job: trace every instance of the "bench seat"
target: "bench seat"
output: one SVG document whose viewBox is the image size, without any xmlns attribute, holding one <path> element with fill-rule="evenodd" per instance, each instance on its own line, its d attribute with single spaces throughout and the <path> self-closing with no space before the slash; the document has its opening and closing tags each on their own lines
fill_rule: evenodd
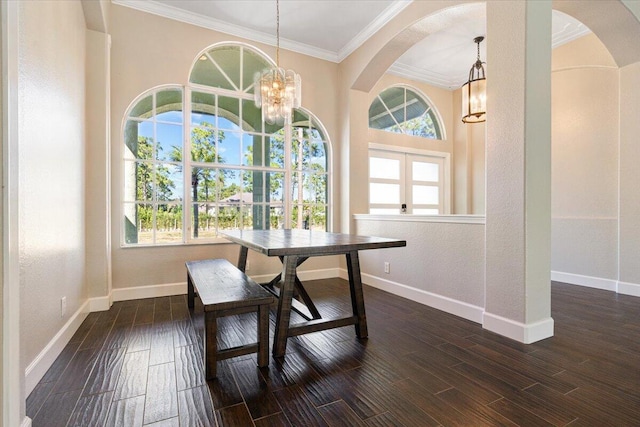
<svg viewBox="0 0 640 427">
<path fill-rule="evenodd" d="M 217 361 L 251 353 L 257 352 L 258 366 L 263 367 L 268 365 L 269 329 L 269 307 L 275 300 L 274 296 L 225 259 L 207 259 L 209 260 L 190 261 L 186 263 L 188 288 L 188 307 L 193 309 L 195 295 L 199 297 L 202 303 L 205 317 L 204 359 L 206 379 L 216 378 L 216 371 Z M 237 314 L 249 313 L 257 311 L 258 317 L 257 343 L 225 349 L 217 349 L 217 318 Z"/>
</svg>

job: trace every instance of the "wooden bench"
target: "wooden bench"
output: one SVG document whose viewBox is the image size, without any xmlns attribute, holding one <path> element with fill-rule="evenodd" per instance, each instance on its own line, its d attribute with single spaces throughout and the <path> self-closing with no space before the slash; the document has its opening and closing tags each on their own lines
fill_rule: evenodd
<svg viewBox="0 0 640 427">
<path fill-rule="evenodd" d="M 194 308 L 194 297 L 198 295 L 203 304 L 205 319 L 204 360 L 206 379 L 216 378 L 216 371 L 217 361 L 256 352 L 258 366 L 263 367 L 268 365 L 269 329 L 269 305 L 276 301 L 273 296 L 250 278 L 225 259 L 211 259 L 198 261 L 190 261 L 186 263 L 188 284 L 188 308 Z M 257 343 L 219 350 L 217 342 L 217 318 L 231 315 L 247 313 L 256 311 L 258 315 Z"/>
</svg>

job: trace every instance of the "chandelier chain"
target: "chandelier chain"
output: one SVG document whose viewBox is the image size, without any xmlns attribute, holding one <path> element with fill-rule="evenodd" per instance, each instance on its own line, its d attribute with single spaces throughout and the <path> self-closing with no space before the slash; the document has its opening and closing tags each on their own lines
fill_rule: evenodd
<svg viewBox="0 0 640 427">
<path fill-rule="evenodd" d="M 279 39 L 279 28 L 280 24 L 279 15 L 279 0 L 276 0 L 276 10 L 277 14 L 276 19 L 276 39 L 277 37 L 276 44 L 276 65 L 279 69 L 279 52 L 280 48 Z"/>
</svg>

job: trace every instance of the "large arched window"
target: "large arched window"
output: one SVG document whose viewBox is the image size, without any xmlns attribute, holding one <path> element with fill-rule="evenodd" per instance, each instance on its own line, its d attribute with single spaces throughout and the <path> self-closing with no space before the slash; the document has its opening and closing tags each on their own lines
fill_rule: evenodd
<svg viewBox="0 0 640 427">
<path fill-rule="evenodd" d="M 372 102 L 369 109 L 369 128 L 433 139 L 443 139 L 443 131 L 437 112 L 424 96 L 420 95 L 417 91 L 405 86 L 393 86 L 382 91 Z"/>
<path fill-rule="evenodd" d="M 254 74 L 273 65 L 263 54 L 241 43 L 214 46 L 201 53 L 195 61 L 187 85 L 155 88 L 137 98 L 127 112 L 124 124 L 124 166 L 123 241 L 124 245 L 192 243 L 216 238 L 218 230 L 233 229 L 305 228 L 328 230 L 330 206 L 329 201 L 330 153 L 329 142 L 323 127 L 314 115 L 303 109 L 295 109 L 291 125 L 270 125 L 262 121 L 260 109 L 253 102 Z"/>
</svg>

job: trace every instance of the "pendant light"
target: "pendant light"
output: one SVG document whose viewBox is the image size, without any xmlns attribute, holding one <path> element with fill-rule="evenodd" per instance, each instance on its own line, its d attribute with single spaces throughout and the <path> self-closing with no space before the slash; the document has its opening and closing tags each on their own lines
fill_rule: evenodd
<svg viewBox="0 0 640 427">
<path fill-rule="evenodd" d="M 465 123 L 478 123 L 486 121 L 486 82 L 485 71 L 483 63 L 480 59 L 480 43 L 484 40 L 484 36 L 478 36 L 473 40 L 477 45 L 477 60 L 472 66 L 469 73 L 469 79 L 462 87 L 462 121 Z"/>
<path fill-rule="evenodd" d="M 278 124 L 291 123 L 292 113 L 293 108 L 299 108 L 301 104 L 301 77 L 293 71 L 280 68 L 279 61 L 279 52 L 280 48 L 279 37 L 279 0 L 276 0 L 276 67 L 265 70 L 261 73 L 256 73 L 255 80 L 254 98 L 255 103 L 258 108 L 262 107 L 262 120 L 269 124 Z"/>
</svg>

